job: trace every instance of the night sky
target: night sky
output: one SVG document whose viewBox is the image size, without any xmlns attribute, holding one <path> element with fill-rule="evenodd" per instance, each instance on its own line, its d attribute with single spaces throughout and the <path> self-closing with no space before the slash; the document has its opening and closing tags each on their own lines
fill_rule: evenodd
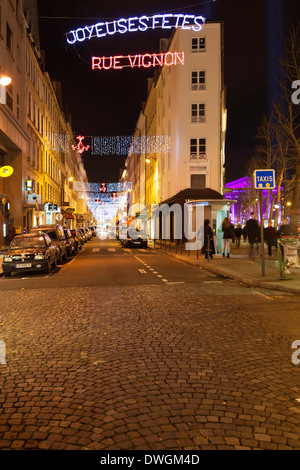
<svg viewBox="0 0 300 470">
<path fill-rule="evenodd" d="M 226 182 L 244 176 L 245 163 L 253 154 L 256 130 L 264 113 L 268 113 L 277 88 L 276 81 L 278 57 L 282 56 L 284 38 L 291 22 L 299 21 L 299 0 L 223 0 L 194 2 L 181 0 L 169 0 L 119 1 L 107 2 L 96 0 L 38 0 L 38 7 L 41 49 L 46 51 L 46 66 L 51 78 L 61 81 L 64 104 L 71 115 L 74 133 L 89 136 L 101 136 L 132 135 L 141 109 L 141 103 L 145 100 L 147 92 L 147 78 L 153 75 L 154 69 L 130 69 L 99 71 L 91 70 L 91 57 L 116 55 L 159 52 L 159 39 L 171 35 L 168 31 L 159 29 L 101 38 L 96 38 L 72 45 L 67 44 L 65 34 L 70 30 L 94 24 L 99 21 L 162 13 L 181 13 L 203 15 L 208 20 L 224 20 L 225 61 L 225 83 L 227 90 L 227 108 L 228 116 L 226 146 Z M 110 182 L 119 180 L 119 167 L 124 163 L 124 157 L 92 155 L 87 151 L 83 157 L 89 181 L 98 182 Z"/>
</svg>

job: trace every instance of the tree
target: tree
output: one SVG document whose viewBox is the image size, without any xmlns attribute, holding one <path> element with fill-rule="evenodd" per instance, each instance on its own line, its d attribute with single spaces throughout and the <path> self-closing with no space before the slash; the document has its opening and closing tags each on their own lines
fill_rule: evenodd
<svg viewBox="0 0 300 470">
<path fill-rule="evenodd" d="M 255 150 L 255 155 L 250 161 L 247 168 L 249 176 L 255 169 L 274 168 L 276 177 L 276 192 L 274 196 L 269 190 L 264 218 L 271 220 L 275 206 L 280 206 L 284 194 L 284 201 L 287 202 L 287 196 L 292 190 L 292 212 L 291 223 L 295 230 L 299 223 L 300 215 L 300 108 L 292 102 L 292 84 L 300 75 L 300 23 L 296 26 L 292 26 L 286 42 L 284 59 L 280 61 L 280 67 L 282 71 L 282 79 L 279 83 L 280 87 L 280 93 L 273 102 L 270 117 L 264 116 L 261 124 L 258 129 L 257 134 L 258 143 Z M 276 208 L 275 219 L 275 227 L 277 225 L 280 208 Z"/>
</svg>

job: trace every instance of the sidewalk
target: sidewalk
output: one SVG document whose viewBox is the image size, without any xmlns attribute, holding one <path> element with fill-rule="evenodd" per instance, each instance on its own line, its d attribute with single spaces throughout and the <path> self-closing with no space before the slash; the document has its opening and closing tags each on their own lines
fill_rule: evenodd
<svg viewBox="0 0 300 470">
<path fill-rule="evenodd" d="M 190 264 L 197 266 L 219 275 L 239 281 L 247 285 L 293 293 L 300 293 L 300 269 L 290 269 L 289 272 L 284 274 L 287 279 L 281 279 L 279 265 L 277 250 L 275 250 L 271 258 L 268 256 L 267 247 L 265 247 L 265 277 L 262 276 L 262 268 L 261 257 L 257 255 L 254 260 L 249 259 L 248 254 L 249 247 L 248 243 L 241 242 L 240 248 L 236 248 L 234 244 L 232 244 L 230 259 L 219 254 L 213 256 L 208 262 L 200 252 L 194 251 L 186 252 L 183 247 L 177 246 L 177 254 L 175 245 L 162 242 L 160 247 L 160 243 L 156 240 L 155 245 L 155 249 L 159 252 L 165 253 Z"/>
</svg>

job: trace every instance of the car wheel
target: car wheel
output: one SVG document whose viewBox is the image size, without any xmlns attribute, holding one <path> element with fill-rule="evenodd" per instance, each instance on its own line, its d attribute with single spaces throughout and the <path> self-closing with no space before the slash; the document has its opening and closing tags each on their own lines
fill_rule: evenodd
<svg viewBox="0 0 300 470">
<path fill-rule="evenodd" d="M 50 273 L 51 267 L 50 261 L 48 258 L 46 267 L 45 272 L 47 274 L 48 274 Z"/>
<path fill-rule="evenodd" d="M 62 256 L 61 251 L 59 251 L 58 260 L 58 264 L 61 265 L 62 263 Z"/>
<path fill-rule="evenodd" d="M 66 250 L 63 256 L 63 259 L 66 260 L 67 260 L 67 250 Z"/>
<path fill-rule="evenodd" d="M 9 272 L 7 272 L 5 273 L 4 274 L 5 277 L 10 277 L 11 275 L 11 273 Z"/>
<path fill-rule="evenodd" d="M 55 254 L 53 263 L 52 264 L 53 268 L 56 268 L 57 266 L 57 255 Z"/>
</svg>

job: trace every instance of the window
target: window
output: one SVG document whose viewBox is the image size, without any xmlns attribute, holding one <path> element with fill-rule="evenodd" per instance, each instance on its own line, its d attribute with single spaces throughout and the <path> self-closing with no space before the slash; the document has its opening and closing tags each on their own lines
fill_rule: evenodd
<svg viewBox="0 0 300 470">
<path fill-rule="evenodd" d="M 201 104 L 192 104 L 191 107 L 191 122 L 194 123 L 201 123 L 205 122 L 205 104 L 203 103 Z"/>
<path fill-rule="evenodd" d="M 17 119 L 20 119 L 20 101 L 19 94 L 17 94 Z"/>
<path fill-rule="evenodd" d="M 192 53 L 195 52 L 205 52 L 206 50 L 206 42 L 205 37 L 200 37 L 202 38 L 192 38 L 192 45 L 191 49 Z"/>
<path fill-rule="evenodd" d="M 206 139 L 204 138 L 197 139 L 193 138 L 194 139 L 190 139 L 190 159 L 205 159 L 206 157 Z"/>
<path fill-rule="evenodd" d="M 13 34 L 7 22 L 6 25 L 6 45 L 10 52 L 13 53 Z"/>
<path fill-rule="evenodd" d="M 200 174 L 192 174 L 191 177 L 191 188 L 194 189 L 202 189 L 206 187 L 206 175 Z"/>
<path fill-rule="evenodd" d="M 13 111 L 13 88 L 11 84 L 7 86 L 6 87 L 6 103 L 9 108 Z"/>
<path fill-rule="evenodd" d="M 206 88 L 206 76 L 205 71 L 192 71 L 191 76 L 191 90 L 205 90 Z"/>
</svg>

